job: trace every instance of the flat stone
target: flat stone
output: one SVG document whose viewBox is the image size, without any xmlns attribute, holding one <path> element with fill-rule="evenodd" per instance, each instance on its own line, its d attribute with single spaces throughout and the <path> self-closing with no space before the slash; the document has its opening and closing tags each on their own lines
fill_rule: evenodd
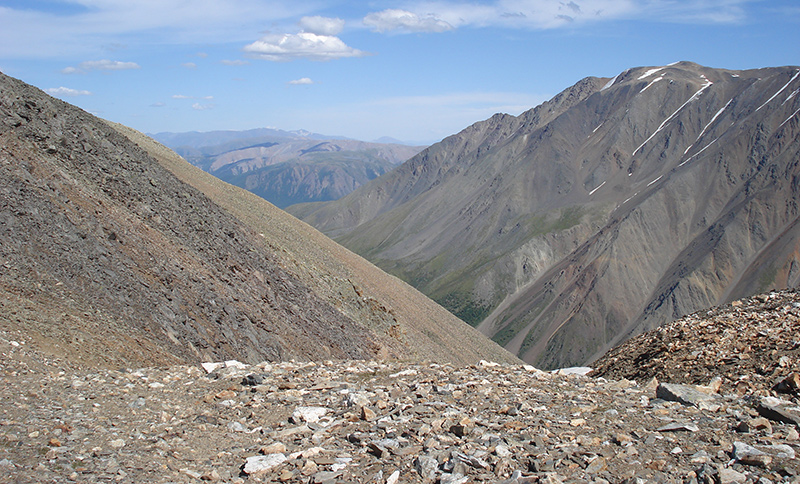
<svg viewBox="0 0 800 484">
<path fill-rule="evenodd" d="M 782 459 L 795 459 L 796 455 L 795 450 L 791 446 L 784 444 L 773 444 L 769 445 L 760 445 L 756 448 L 775 457 Z"/>
<path fill-rule="evenodd" d="M 589 474 L 595 474 L 606 470 L 607 466 L 607 462 L 605 458 L 601 456 L 599 456 L 592 460 L 586 468 L 585 472 Z"/>
<path fill-rule="evenodd" d="M 593 369 L 590 367 L 569 367 L 567 368 L 563 368 L 551 371 L 553 374 L 565 376 L 572 375 L 577 375 L 584 376 L 590 373 Z"/>
<path fill-rule="evenodd" d="M 203 362 L 205 363 L 201 363 L 201 367 L 209 374 L 215 371 L 216 370 L 224 367 L 224 363 L 222 362 Z"/>
<path fill-rule="evenodd" d="M 440 484 L 464 484 L 469 481 L 469 477 L 458 473 L 448 474 L 450 473 L 443 473 L 439 480 Z"/>
<path fill-rule="evenodd" d="M 700 390 L 695 386 L 665 383 L 660 383 L 656 390 L 656 397 L 668 401 L 676 401 L 683 404 L 711 410 L 716 410 L 720 409 L 719 398 L 717 395 L 710 394 Z"/>
<path fill-rule="evenodd" d="M 386 480 L 386 484 L 396 484 L 399 480 L 400 475 L 400 471 L 399 470 L 395 470 Z"/>
<path fill-rule="evenodd" d="M 328 409 L 324 407 L 301 406 L 296 408 L 291 417 L 298 423 L 302 422 L 313 423 L 318 422 L 320 418 L 324 416 L 328 411 Z"/>
<path fill-rule="evenodd" d="M 729 468 L 721 468 L 718 473 L 719 484 L 745 484 L 747 481 L 747 477 L 745 474 L 741 473 Z"/>
<path fill-rule="evenodd" d="M 434 481 L 439 464 L 436 458 L 426 456 L 419 456 L 414 462 L 415 469 L 422 479 Z"/>
<path fill-rule="evenodd" d="M 656 430 L 660 432 L 679 431 L 683 431 L 696 432 L 700 429 L 696 425 L 691 423 L 678 422 L 674 422 L 663 426 Z"/>
<path fill-rule="evenodd" d="M 277 453 L 275 454 L 263 455 L 248 457 L 246 460 L 243 472 L 250 475 L 265 472 L 281 464 L 287 460 L 287 456 L 281 453 Z"/>
<path fill-rule="evenodd" d="M 733 450 L 733 457 L 738 461 L 744 464 L 749 465 L 765 467 L 772 462 L 772 457 L 769 455 L 745 443 L 738 441 L 734 443 Z"/>
<path fill-rule="evenodd" d="M 274 442 L 274 443 L 267 445 L 261 447 L 260 452 L 265 455 L 272 454 L 285 453 L 287 449 L 283 443 L 279 442 Z"/>
<path fill-rule="evenodd" d="M 341 474 L 340 472 L 334 471 L 321 471 L 314 474 L 313 479 L 314 484 L 322 484 L 330 482 L 335 482 L 336 477 Z"/>
<path fill-rule="evenodd" d="M 762 397 L 756 407 L 757 412 L 764 417 L 774 421 L 800 425 L 800 410 L 787 401 L 771 397 Z"/>
</svg>

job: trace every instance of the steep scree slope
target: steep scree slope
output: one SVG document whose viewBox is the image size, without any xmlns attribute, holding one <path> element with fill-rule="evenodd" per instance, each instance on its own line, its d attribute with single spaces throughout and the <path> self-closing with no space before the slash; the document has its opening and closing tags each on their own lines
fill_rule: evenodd
<svg viewBox="0 0 800 484">
<path fill-rule="evenodd" d="M 547 102 L 519 116 L 496 115 L 434 145 L 389 174 L 330 204 L 294 206 L 289 210 L 391 272 L 401 276 L 525 360 L 544 368 L 586 363 L 625 338 L 697 310 L 767 289 L 798 284 L 798 162 L 800 158 L 800 71 L 796 66 L 731 72 L 684 62 L 668 66 L 630 69 L 611 79 L 586 78 Z"/>
<path fill-rule="evenodd" d="M 389 337 L 387 344 L 400 345 L 399 352 L 403 359 L 422 359 L 460 363 L 469 363 L 484 359 L 501 362 L 520 362 L 517 358 L 453 315 L 417 290 L 395 277 L 389 275 L 359 256 L 337 244 L 317 230 L 295 218 L 254 194 L 226 183 L 190 164 L 170 150 L 131 128 L 112 123 L 114 127 L 135 142 L 180 179 L 196 188 L 258 233 L 282 268 L 299 279 L 317 294 L 354 320 L 366 325 L 378 333 Z"/>
<path fill-rule="evenodd" d="M 19 81 L 0 74 L 0 329 L 25 335 L 34 347 L 88 365 L 117 366 L 156 365 L 235 358 L 247 361 L 336 358 L 425 357 L 447 361 L 459 350 L 428 339 L 420 351 L 409 345 L 404 327 L 396 322 L 391 304 L 353 289 L 337 298 L 340 306 L 371 306 L 361 311 L 373 316 L 356 322 L 327 295 L 320 295 L 285 268 L 264 236 L 160 165 L 151 155 L 104 122 Z M 446 330 L 457 331 L 460 326 L 445 325 Z M 317 277 L 334 277 L 319 271 Z"/>
</svg>

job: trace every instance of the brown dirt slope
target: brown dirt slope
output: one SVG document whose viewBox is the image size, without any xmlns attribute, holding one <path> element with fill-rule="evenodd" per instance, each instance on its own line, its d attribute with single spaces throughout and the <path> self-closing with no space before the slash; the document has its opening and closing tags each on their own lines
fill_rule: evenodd
<svg viewBox="0 0 800 484">
<path fill-rule="evenodd" d="M 165 167 L 186 183 L 198 189 L 261 235 L 262 241 L 277 257 L 282 267 L 350 317 L 369 326 L 376 332 L 401 341 L 399 352 L 405 358 L 471 363 L 484 359 L 501 362 L 517 362 L 515 357 L 403 281 L 384 272 L 363 258 L 339 245 L 306 223 L 300 221 L 261 198 L 245 190 L 226 183 L 191 165 L 172 151 L 139 132 L 118 124 L 112 125 L 149 152 Z"/>
<path fill-rule="evenodd" d="M 352 283 L 348 294 L 319 294 L 298 276 L 336 279 L 336 274 L 313 270 L 302 245 L 293 246 L 302 233 L 290 228 L 291 219 L 276 217 L 258 219 L 288 238 L 272 241 L 266 228 L 257 231 L 155 161 L 151 155 L 104 122 L 15 79 L 0 75 L 0 329 L 47 353 L 61 356 L 72 362 L 109 367 L 159 365 L 235 358 L 245 361 L 300 359 L 399 357 L 438 359 L 503 357 L 504 353 L 486 344 L 472 352 L 446 342 L 462 342 L 470 337 L 445 336 L 437 343 L 395 323 L 396 316 L 407 309 L 373 297 Z M 434 330 L 458 332 L 464 325 L 450 319 Z M 242 201 L 243 211 L 263 211 L 261 207 Z M 294 257 L 296 266 L 309 266 L 308 272 L 288 270 Z M 409 304 L 425 307 L 426 303 L 412 300 Z M 400 321 L 417 317 L 402 315 Z M 361 307 L 361 313 L 346 308 Z"/>
</svg>

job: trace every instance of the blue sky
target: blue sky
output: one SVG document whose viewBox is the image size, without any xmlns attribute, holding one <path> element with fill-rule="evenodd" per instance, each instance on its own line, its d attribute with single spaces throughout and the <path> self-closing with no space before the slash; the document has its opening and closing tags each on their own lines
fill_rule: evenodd
<svg viewBox="0 0 800 484">
<path fill-rule="evenodd" d="M 23 80 L 99 116 L 151 133 L 274 127 L 373 140 L 386 135 L 410 142 L 435 142 L 499 111 L 518 115 L 587 76 L 611 77 L 632 66 L 658 66 L 685 59 L 713 67 L 739 69 L 800 64 L 800 0 L 477 0 L 470 2 L 441 1 L 165 0 L 0 0 L 0 71 Z"/>
</svg>

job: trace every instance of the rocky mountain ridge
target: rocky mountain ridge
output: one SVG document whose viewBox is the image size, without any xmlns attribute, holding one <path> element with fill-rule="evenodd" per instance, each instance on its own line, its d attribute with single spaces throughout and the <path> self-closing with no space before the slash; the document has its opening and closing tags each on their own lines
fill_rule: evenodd
<svg viewBox="0 0 800 484">
<path fill-rule="evenodd" d="M 333 203 L 292 206 L 289 210 L 388 271 L 403 278 L 525 360 L 544 369 L 586 363 L 627 338 L 697 310 L 773 288 L 792 287 L 798 284 L 798 160 L 800 156 L 800 70 L 796 67 L 733 71 L 683 62 L 667 66 L 631 68 L 612 79 L 586 78 L 547 102 L 519 116 L 496 115 L 434 145 L 391 172 Z"/>
<path fill-rule="evenodd" d="M 167 149 L 133 130 L 111 125 L 4 74 L 0 78 L 0 316 L 1 330 L 26 332 L 31 347 L 94 367 L 148 366 L 231 359 L 249 362 L 290 359 L 419 357 L 442 361 L 479 360 L 485 353 L 501 360 L 513 357 L 404 284 L 388 276 L 259 198 L 211 178 Z"/>
</svg>

